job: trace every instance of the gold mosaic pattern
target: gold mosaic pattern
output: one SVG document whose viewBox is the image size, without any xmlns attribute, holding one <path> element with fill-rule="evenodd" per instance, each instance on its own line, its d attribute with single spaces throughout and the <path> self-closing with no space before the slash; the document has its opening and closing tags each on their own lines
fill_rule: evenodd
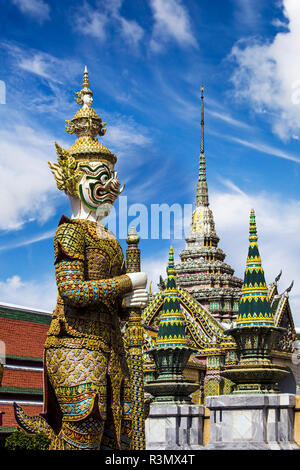
<svg viewBox="0 0 300 470">
<path fill-rule="evenodd" d="M 60 296 L 68 303 L 77 305 L 81 307 L 88 305 L 92 305 L 98 302 L 110 300 L 115 300 L 118 295 L 123 295 L 132 289 L 131 282 L 128 276 L 124 275 L 117 275 L 124 272 L 124 260 L 120 246 L 115 239 L 98 239 L 96 232 L 96 224 L 91 222 L 87 223 L 69 221 L 69 223 L 63 223 L 57 231 L 55 238 L 55 255 L 56 277 L 57 284 Z"/>
<path fill-rule="evenodd" d="M 97 139 L 93 139 L 89 136 L 84 136 L 78 138 L 68 151 L 68 153 L 76 159 L 76 161 L 99 161 L 106 160 L 113 164 L 115 164 L 118 158 L 106 147 Z"/>
<path fill-rule="evenodd" d="M 46 364 L 49 375 L 52 384 L 55 390 L 59 387 L 71 387 L 88 382 L 92 382 L 98 384 L 105 382 L 105 375 L 107 371 L 108 360 L 107 355 L 94 351 L 90 351 L 83 349 L 75 349 L 63 348 L 57 349 L 51 348 L 46 353 Z"/>
<path fill-rule="evenodd" d="M 88 450 L 99 450 L 100 444 L 104 429 L 104 423 L 99 421 L 92 417 L 90 417 L 80 422 L 64 422 L 62 428 L 60 436 L 67 444 L 67 446 L 65 446 L 65 450 L 81 449 Z"/>
<path fill-rule="evenodd" d="M 220 395 L 220 381 L 217 379 L 211 379 L 207 381 L 204 386 L 204 392 L 205 398 L 209 396 L 213 396 Z"/>
</svg>

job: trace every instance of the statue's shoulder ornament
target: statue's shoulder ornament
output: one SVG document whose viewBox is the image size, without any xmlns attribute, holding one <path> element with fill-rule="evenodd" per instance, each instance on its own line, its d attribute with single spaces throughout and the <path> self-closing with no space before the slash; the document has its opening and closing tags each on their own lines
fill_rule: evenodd
<svg viewBox="0 0 300 470">
<path fill-rule="evenodd" d="M 84 231 L 82 225 L 75 222 L 65 216 L 60 219 L 59 225 L 56 231 L 54 239 L 55 263 L 59 262 L 65 255 L 69 258 L 77 260 L 84 260 L 85 242 Z"/>
</svg>

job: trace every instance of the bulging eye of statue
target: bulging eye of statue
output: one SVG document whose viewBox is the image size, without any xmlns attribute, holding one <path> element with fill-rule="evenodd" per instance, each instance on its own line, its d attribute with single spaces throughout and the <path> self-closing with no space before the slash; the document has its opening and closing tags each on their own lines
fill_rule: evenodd
<svg viewBox="0 0 300 470">
<path fill-rule="evenodd" d="M 100 179 L 101 184 L 105 185 L 109 179 L 109 175 L 106 173 L 105 173 L 101 175 L 99 181 Z"/>
</svg>

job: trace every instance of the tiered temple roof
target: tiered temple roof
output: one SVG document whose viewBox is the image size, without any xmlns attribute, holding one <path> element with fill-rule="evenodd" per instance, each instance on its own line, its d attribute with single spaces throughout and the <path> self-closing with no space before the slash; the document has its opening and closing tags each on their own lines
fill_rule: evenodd
<svg viewBox="0 0 300 470">
<path fill-rule="evenodd" d="M 213 213 L 209 206 L 209 201 L 206 174 L 206 166 L 204 148 L 204 99 L 202 87 L 201 100 L 201 138 L 199 168 L 199 175 L 197 184 L 196 205 L 193 213 L 190 233 L 186 240 L 187 244 L 185 249 L 180 254 L 181 262 L 175 266 L 176 282 L 178 286 L 188 291 L 191 295 L 214 315 L 218 320 L 226 322 L 235 321 L 237 314 L 242 280 L 234 276 L 234 269 L 228 264 L 224 262 L 226 255 L 218 246 L 219 238 L 216 232 Z"/>
<path fill-rule="evenodd" d="M 164 302 L 160 319 L 159 328 L 156 343 L 156 348 L 165 348 L 185 346 L 187 345 L 187 340 L 185 332 L 185 320 L 181 310 L 180 301 L 178 297 L 175 280 L 173 247 L 170 247 L 168 267 L 167 271 L 168 275 L 166 290 L 165 291 Z"/>
<path fill-rule="evenodd" d="M 274 320 L 268 295 L 268 289 L 265 280 L 264 272 L 262 266 L 257 241 L 258 241 L 254 209 L 252 209 L 250 215 L 249 245 L 247 261 L 239 308 L 239 313 L 236 324 L 240 327 L 257 326 L 274 326 Z"/>
</svg>

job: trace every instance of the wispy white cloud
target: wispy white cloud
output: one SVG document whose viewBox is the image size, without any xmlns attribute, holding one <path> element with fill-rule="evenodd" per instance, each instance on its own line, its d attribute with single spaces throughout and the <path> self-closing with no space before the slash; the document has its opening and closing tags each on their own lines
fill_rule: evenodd
<svg viewBox="0 0 300 470">
<path fill-rule="evenodd" d="M 248 124 L 240 120 L 233 118 L 230 114 L 223 112 L 214 111 L 210 109 L 206 109 L 206 113 L 233 126 L 246 129 L 249 129 L 250 127 Z"/>
<path fill-rule="evenodd" d="M 164 96 L 169 98 L 167 104 L 178 118 L 189 122 L 189 126 L 194 124 L 199 127 L 201 108 L 201 93 L 192 89 L 193 95 L 192 99 L 185 97 L 181 94 L 167 82 L 159 71 L 156 71 L 156 76 L 161 88 L 164 92 Z M 239 119 L 237 119 L 230 114 L 224 105 L 210 97 L 205 96 L 204 100 L 205 116 L 209 115 L 230 125 L 242 129 L 250 129 L 250 125 Z M 196 96 L 197 100 L 194 100 Z"/>
<path fill-rule="evenodd" d="M 131 118 L 118 115 L 114 116 L 106 113 L 107 118 L 110 122 L 106 133 L 104 139 L 109 145 L 113 145 L 117 150 L 128 150 L 128 148 L 132 146 L 136 146 L 141 147 L 148 146 L 152 141 L 151 137 L 148 135 L 148 131 L 142 126 L 138 124 Z"/>
<path fill-rule="evenodd" d="M 22 112 L 33 113 L 35 115 L 40 113 L 51 114 L 55 116 L 60 116 L 64 119 L 74 114 L 76 107 L 73 97 L 74 95 L 68 92 L 70 83 L 74 83 L 74 90 L 80 88 L 80 81 L 78 81 L 78 76 L 82 76 L 84 65 L 75 59 L 65 58 L 59 58 L 53 55 L 34 48 L 27 48 L 14 42 L 2 41 L 0 47 L 6 51 L 10 64 L 13 69 L 13 73 L 10 78 L 10 86 L 13 88 L 14 92 L 11 98 L 14 102 L 14 107 L 18 109 L 22 107 Z M 24 93 L 24 87 L 26 87 L 26 93 Z"/>
<path fill-rule="evenodd" d="M 230 180 L 229 179 L 219 178 L 220 182 L 232 192 L 241 194 L 242 196 L 246 196 L 246 193 L 242 191 L 239 187 Z"/>
<path fill-rule="evenodd" d="M 236 65 L 232 78 L 235 89 L 236 98 L 247 100 L 253 107 L 256 112 L 267 112 L 268 119 L 270 119 L 274 133 L 283 139 L 291 138 L 294 134 L 300 136 L 300 76 L 298 64 L 300 53 L 300 4 L 298 0 L 283 0 L 282 3 L 284 15 L 287 21 L 287 26 L 284 31 L 278 32 L 272 41 L 266 40 L 260 40 L 253 38 L 236 43 L 231 52 L 231 57 Z"/>
<path fill-rule="evenodd" d="M 33 129 L 27 126 L 18 125 L 10 130 L 0 129 L 0 194 L 1 200 L 6 202 L 0 205 L 0 229 L 4 230 L 19 229 L 29 220 L 35 219 L 42 223 L 49 219 L 55 212 L 55 200 L 57 191 L 55 183 L 47 164 L 47 159 L 53 159 L 53 151 L 52 144 L 54 138 L 40 129 Z"/>
<path fill-rule="evenodd" d="M 106 38 L 106 26 L 108 21 L 108 17 L 106 14 L 91 7 L 89 3 L 85 1 L 82 5 L 82 7 L 75 9 L 76 13 L 74 15 L 74 21 L 73 25 L 76 30 L 84 35 L 87 35 L 98 39 L 103 42 Z"/>
<path fill-rule="evenodd" d="M 50 8 L 48 4 L 43 0 L 12 0 L 12 3 L 18 7 L 22 13 L 26 14 L 32 17 L 39 22 L 42 23 L 50 17 Z"/>
<path fill-rule="evenodd" d="M 54 273 L 53 276 L 48 276 L 35 280 L 23 280 L 18 274 L 4 280 L 0 280 L 0 296 L 1 302 L 33 308 L 50 311 L 54 308 L 57 296 L 57 290 Z"/>
<path fill-rule="evenodd" d="M 134 20 L 130 20 L 121 15 L 120 11 L 123 1 L 124 0 L 113 0 L 109 2 L 98 0 L 95 7 L 92 6 L 86 1 L 79 7 L 75 9 L 72 22 L 75 29 L 82 34 L 96 38 L 103 43 L 107 38 L 108 32 L 111 27 L 117 30 L 126 41 L 133 46 L 137 46 L 144 34 L 143 28 Z"/>
<path fill-rule="evenodd" d="M 250 141 L 236 137 L 232 136 L 225 136 L 230 140 L 246 147 L 251 148 L 259 152 L 263 153 L 280 158 L 292 161 L 298 163 L 300 163 L 300 158 L 289 153 L 281 150 L 276 147 L 267 144 L 261 143 L 263 142 Z"/>
<path fill-rule="evenodd" d="M 265 154 L 286 160 L 292 161 L 296 163 L 300 163 L 300 158 L 292 153 L 282 150 L 279 148 L 272 145 L 267 144 L 263 142 L 255 140 L 249 140 L 233 136 L 228 134 L 224 135 L 214 131 L 209 131 L 210 134 L 225 139 L 243 146 L 249 148 L 256 150 L 257 152 Z"/>
<path fill-rule="evenodd" d="M 104 145 L 108 146 L 110 150 L 118 156 L 118 170 L 122 172 L 123 178 L 128 178 L 143 163 L 143 159 L 140 158 L 140 154 L 143 150 L 151 145 L 152 139 L 149 134 L 149 130 L 142 125 L 137 123 L 131 116 L 122 115 L 118 113 L 112 113 L 101 111 L 100 114 L 107 123 L 107 131 L 103 139 Z"/>
<path fill-rule="evenodd" d="M 26 48 L 13 42 L 1 41 L 0 45 L 5 50 L 6 50 L 11 60 L 16 67 L 22 70 L 33 74 L 54 84 L 61 84 L 68 80 L 68 81 L 80 71 L 80 65 L 78 61 L 71 59 L 62 59 L 34 48 Z"/>
<path fill-rule="evenodd" d="M 159 52 L 163 50 L 166 43 L 172 40 L 176 42 L 181 46 L 190 46 L 197 47 L 197 43 L 192 30 L 192 23 L 187 9 L 181 1 L 182 0 L 150 0 L 150 5 L 152 9 L 154 20 L 153 35 L 150 44 L 152 51 Z"/>
<path fill-rule="evenodd" d="M 140 25 L 135 21 L 133 20 L 129 20 L 123 17 L 119 16 L 118 21 L 120 25 L 121 30 L 121 34 L 125 37 L 128 42 L 136 46 L 140 41 L 144 35 L 144 31 Z"/>
<path fill-rule="evenodd" d="M 18 242 L 12 243 L 8 243 L 4 245 L 0 245 L 0 251 L 6 251 L 26 246 L 46 240 L 54 237 L 55 233 L 55 229 L 53 229 L 40 234 Z"/>
<path fill-rule="evenodd" d="M 248 28 L 255 25 L 256 27 L 260 18 L 260 14 L 259 10 L 260 2 L 256 0 L 235 0 L 235 8 L 234 15 L 236 20 L 237 26 L 245 28 L 246 25 Z"/>
<path fill-rule="evenodd" d="M 115 23 L 119 29 L 121 34 L 127 41 L 133 45 L 137 45 L 144 35 L 144 31 L 142 27 L 134 20 L 130 20 L 121 15 L 120 10 L 123 4 L 123 0 L 112 0 L 109 2 L 104 2 L 98 1 L 100 7 L 107 9 L 108 14 Z"/>
</svg>

